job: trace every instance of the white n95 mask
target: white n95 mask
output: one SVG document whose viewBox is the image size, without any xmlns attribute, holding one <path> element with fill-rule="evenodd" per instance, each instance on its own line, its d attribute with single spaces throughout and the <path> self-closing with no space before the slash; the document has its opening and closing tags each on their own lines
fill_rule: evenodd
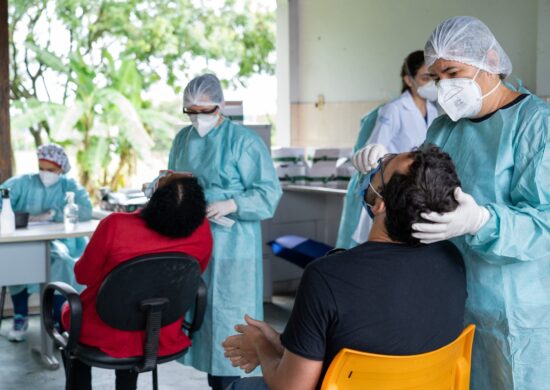
<svg viewBox="0 0 550 390">
<path fill-rule="evenodd" d="M 438 88 L 438 102 L 453 122 L 463 118 L 473 118 L 479 113 L 482 107 L 482 100 L 493 93 L 499 86 L 501 82 L 497 83 L 493 89 L 483 96 L 481 90 L 475 79 L 480 72 L 479 68 L 472 79 L 466 78 L 444 79 L 439 81 Z"/>
<path fill-rule="evenodd" d="M 59 174 L 47 171 L 39 171 L 39 176 L 41 181 L 46 188 L 55 184 L 59 181 L 60 177 L 60 175 Z"/>
<path fill-rule="evenodd" d="M 219 119 L 219 116 L 215 114 L 197 114 L 193 115 L 190 115 L 190 119 L 194 128 L 197 130 L 198 134 L 202 137 L 206 136 L 216 125 Z"/>
<path fill-rule="evenodd" d="M 419 87 L 418 86 L 417 91 L 418 95 L 423 98 L 429 101 L 433 102 L 437 100 L 438 98 L 438 89 L 434 81 L 431 81 Z"/>
</svg>

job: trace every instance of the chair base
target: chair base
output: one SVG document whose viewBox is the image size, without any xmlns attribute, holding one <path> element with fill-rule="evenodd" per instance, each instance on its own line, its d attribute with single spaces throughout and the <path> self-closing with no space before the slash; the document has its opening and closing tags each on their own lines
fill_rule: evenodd
<svg viewBox="0 0 550 390">
<path fill-rule="evenodd" d="M 64 363 L 65 367 L 66 385 L 66 389 L 71 389 L 73 381 L 71 366 L 71 359 L 76 359 L 92 367 L 97 367 L 106 369 L 123 370 L 134 370 L 141 373 L 145 371 L 139 370 L 143 363 L 143 357 L 114 358 L 106 354 L 97 348 L 88 346 L 79 343 L 76 348 L 69 354 L 61 348 L 61 353 L 65 355 Z M 156 364 L 152 370 L 152 378 L 153 390 L 158 390 L 158 377 L 157 368 L 158 364 L 165 363 L 179 358 L 186 354 L 188 347 L 176 353 L 158 358 Z"/>
</svg>

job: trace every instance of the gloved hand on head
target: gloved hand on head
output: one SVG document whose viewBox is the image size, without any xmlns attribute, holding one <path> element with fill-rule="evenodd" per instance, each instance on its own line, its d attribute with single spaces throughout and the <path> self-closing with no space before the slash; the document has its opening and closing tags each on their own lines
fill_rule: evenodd
<svg viewBox="0 0 550 390">
<path fill-rule="evenodd" d="M 158 188 L 162 187 L 167 184 L 173 180 L 178 180 L 176 179 L 192 177 L 194 175 L 190 172 L 174 172 L 169 170 L 167 171 L 162 171 L 152 182 L 143 184 L 142 187 L 145 196 L 149 199 L 151 198 L 153 194 Z"/>
<path fill-rule="evenodd" d="M 142 188 L 145 196 L 149 199 L 151 198 L 153 194 L 156 190 L 158 185 L 158 182 L 161 176 L 157 176 L 152 182 L 142 184 Z"/>
<path fill-rule="evenodd" d="M 232 199 L 227 199 L 229 200 L 220 201 L 212 203 L 208 205 L 206 210 L 208 219 L 218 219 L 227 215 L 233 213 L 237 211 L 237 206 L 236 202 Z"/>
<path fill-rule="evenodd" d="M 424 244 L 428 244 L 468 234 L 474 235 L 486 224 L 490 217 L 490 212 L 484 207 L 478 205 L 472 196 L 463 192 L 459 186 L 454 190 L 454 196 L 458 203 L 458 207 L 454 211 L 441 214 L 436 212 L 422 213 L 420 216 L 430 222 L 412 224 L 413 233 L 412 236 L 418 239 Z"/>
<path fill-rule="evenodd" d="M 373 169 L 378 165 L 378 161 L 388 153 L 388 151 L 384 145 L 380 144 L 370 144 L 356 152 L 352 158 L 352 164 L 361 174 L 365 174 Z"/>
</svg>

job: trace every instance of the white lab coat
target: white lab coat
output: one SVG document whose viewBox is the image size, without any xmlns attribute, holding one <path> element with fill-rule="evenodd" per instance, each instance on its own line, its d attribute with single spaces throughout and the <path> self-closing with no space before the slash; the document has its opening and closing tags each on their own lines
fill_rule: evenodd
<svg viewBox="0 0 550 390">
<path fill-rule="evenodd" d="M 428 127 L 439 114 L 436 106 L 434 103 L 427 101 L 427 118 L 424 117 L 414 102 L 410 91 L 405 91 L 397 98 L 381 107 L 378 112 L 378 117 L 372 133 L 364 146 L 375 143 L 384 145 L 390 153 L 400 153 L 409 151 L 415 147 L 420 146 L 424 141 L 426 137 Z M 362 243 L 366 241 L 371 227 L 372 222 L 366 211 L 362 208 L 358 225 L 352 238 L 355 242 Z"/>
</svg>

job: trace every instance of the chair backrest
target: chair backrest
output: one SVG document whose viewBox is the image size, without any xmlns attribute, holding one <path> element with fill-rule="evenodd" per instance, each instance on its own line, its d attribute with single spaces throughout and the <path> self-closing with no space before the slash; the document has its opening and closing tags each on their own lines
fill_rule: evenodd
<svg viewBox="0 0 550 390">
<path fill-rule="evenodd" d="M 146 330 L 147 311 L 141 308 L 142 303 L 150 300 L 161 299 L 166 299 L 167 303 L 162 307 L 162 319 L 160 327 L 174 322 L 183 316 L 195 301 L 200 278 L 200 269 L 198 261 L 193 257 L 180 253 L 157 253 L 140 256 L 123 263 L 112 270 L 107 276 L 100 287 L 96 301 L 96 310 L 102 320 L 111 327 L 128 331 Z"/>
<path fill-rule="evenodd" d="M 472 344 L 475 329 L 475 325 L 469 325 L 454 342 L 437 350 L 419 355 L 394 356 L 366 353 L 344 348 L 334 358 L 323 380 L 322 390 L 367 390 L 371 389 L 382 390 L 426 390 L 469 390 Z"/>
</svg>

